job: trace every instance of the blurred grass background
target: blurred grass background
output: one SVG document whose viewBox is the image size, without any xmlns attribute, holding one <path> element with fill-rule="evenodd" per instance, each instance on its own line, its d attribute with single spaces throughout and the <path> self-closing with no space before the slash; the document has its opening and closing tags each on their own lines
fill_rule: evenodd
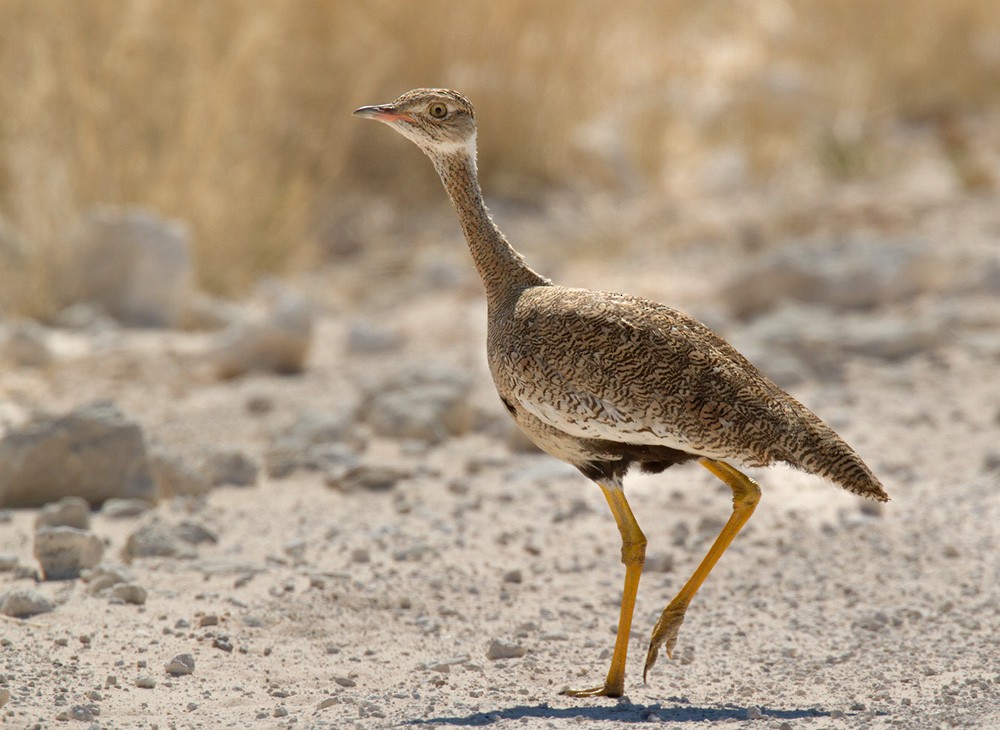
<svg viewBox="0 0 1000 730">
<path fill-rule="evenodd" d="M 369 244 L 361 212 L 374 199 L 410 208 L 447 206 L 429 166 L 414 148 L 349 115 L 358 105 L 388 101 L 414 86 L 458 87 L 476 103 L 480 119 L 480 165 L 488 193 L 531 199 L 559 189 L 668 200 L 698 186 L 705 169 L 736 169 L 736 185 L 763 185 L 807 179 L 826 185 L 883 173 L 899 162 L 880 143 L 903 127 L 925 129 L 970 191 L 993 184 L 979 165 L 975 121 L 994 117 L 1000 98 L 1000 4 L 991 0 L 768 0 L 741 2 L 632 0 L 614 3 L 505 0 L 495 3 L 278 0 L 0 0 L 0 235 L 9 250 L 0 283 L 6 308 L 39 314 L 52 304 L 52 263 L 59 261 L 81 213 L 94 204 L 142 205 L 187 222 L 194 230 L 201 283 L 212 292 L 240 293 L 263 272 L 291 269 L 346 244 L 336 239 L 349 231 L 361 248 Z"/>
</svg>

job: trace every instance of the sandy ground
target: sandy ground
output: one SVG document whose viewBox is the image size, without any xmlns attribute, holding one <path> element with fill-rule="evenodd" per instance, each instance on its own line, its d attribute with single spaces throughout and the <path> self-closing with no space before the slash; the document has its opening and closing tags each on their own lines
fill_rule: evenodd
<svg viewBox="0 0 1000 730">
<path fill-rule="evenodd" d="M 190 365 L 200 334 L 121 332 L 110 348 L 68 355 L 44 370 L 6 369 L 1 380 L 7 401 L 59 411 L 103 396 L 142 423 L 150 440 L 187 455 L 208 447 L 236 447 L 260 463 L 272 438 L 304 412 L 342 412 L 358 404 L 360 385 L 407 363 L 439 363 L 471 374 L 473 423 L 466 434 L 429 446 L 367 436 L 366 458 L 406 474 L 391 490 L 330 489 L 319 472 L 300 471 L 247 488 L 221 487 L 204 496 L 165 500 L 146 516 L 116 521 L 95 513 L 92 529 L 108 543 L 105 560 L 118 563 L 127 536 L 149 520 L 198 522 L 217 536 L 218 544 L 197 546 L 195 557 L 138 559 L 129 567 L 149 594 L 144 606 L 113 604 L 78 581 L 38 583 L 15 572 L 0 573 L 0 591 L 31 585 L 60 602 L 55 611 L 26 620 L 0 620 L 0 687 L 12 693 L 0 716 L 7 727 L 606 727 L 648 723 L 669 727 L 870 728 L 999 727 L 1000 713 L 1000 397 L 997 353 L 948 341 L 893 359 L 846 354 L 838 378 L 807 377 L 789 387 L 858 449 L 884 481 L 893 501 L 877 510 L 815 478 L 783 468 L 753 471 L 765 495 L 755 516 L 708 580 L 688 614 L 672 661 L 663 656 L 643 685 L 641 664 L 654 620 L 696 565 L 729 512 L 729 490 L 691 464 L 654 476 L 630 476 L 626 490 L 649 540 L 649 565 L 640 587 L 624 699 L 571 699 L 559 691 L 601 682 L 612 649 L 623 572 L 616 529 L 598 490 L 575 471 L 543 455 L 512 449 L 505 414 L 492 393 L 483 355 L 484 310 L 470 265 L 456 249 L 457 283 L 352 311 L 333 296 L 325 304 L 308 370 L 297 377 L 257 375 L 220 383 Z M 564 266 L 560 281 L 647 293 L 706 317 L 721 308 L 711 289 L 684 276 L 686 264 L 735 274 L 741 258 L 709 249 Z M 389 354 L 350 354 L 345 344 L 350 323 L 360 318 L 403 334 L 403 348 Z M 31 567 L 35 510 L 16 510 L 0 526 L 0 551 Z M 171 677 L 163 664 L 185 652 L 197 663 L 192 675 Z M 740 338 L 740 324 L 719 319 L 738 345 L 766 352 L 766 344 Z M 981 246 L 996 248 L 996 220 L 988 215 L 978 233 Z M 489 659 L 493 641 L 512 647 L 513 658 Z M 909 300 L 905 315 L 919 321 L 923 304 Z M 995 292 L 978 303 L 996 313 L 1000 302 Z M 335 290 L 351 273 L 325 273 Z M 152 688 L 135 686 L 140 674 L 155 680 Z M 272 406 L 264 414 L 247 407 L 264 400 Z"/>
</svg>

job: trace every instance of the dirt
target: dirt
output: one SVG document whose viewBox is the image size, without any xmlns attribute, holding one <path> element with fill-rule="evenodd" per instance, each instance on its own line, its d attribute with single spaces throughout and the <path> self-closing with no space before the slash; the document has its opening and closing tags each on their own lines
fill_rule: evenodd
<svg viewBox="0 0 1000 730">
<path fill-rule="evenodd" d="M 994 349 L 998 291 L 925 291 L 890 306 L 911 323 L 945 307 L 984 313 L 963 340 L 942 329 L 940 340 L 896 357 L 843 353 L 835 376 L 808 373 L 789 388 L 855 446 L 885 483 L 893 501 L 877 508 L 810 476 L 784 468 L 750 471 L 764 491 L 758 511 L 711 575 L 687 614 L 672 661 L 663 655 L 643 684 L 641 663 L 654 620 L 698 562 L 731 509 L 728 489 L 700 467 L 689 465 L 626 480 L 626 491 L 649 541 L 649 564 L 640 586 L 623 699 L 573 699 L 559 692 L 602 682 L 613 646 L 622 578 L 617 530 L 598 489 L 573 469 L 520 446 L 491 388 L 484 358 L 485 306 L 457 237 L 451 278 L 417 272 L 400 293 L 353 305 L 338 294 L 350 286 L 350 266 L 297 281 L 321 310 L 307 370 L 298 376 L 255 374 L 222 382 L 199 368 L 206 335 L 173 331 L 121 331 L 98 346 L 79 334 L 64 334 L 56 359 L 42 368 L 6 368 L 0 376 L 3 398 L 13 409 L 61 411 L 104 397 L 141 423 L 150 442 L 192 459 L 207 448 L 236 449 L 263 466 L 270 442 L 305 412 L 354 413 L 365 387 L 405 366 L 435 364 L 458 369 L 474 380 L 465 432 L 431 444 L 378 437 L 359 424 L 366 463 L 392 468 L 391 486 L 346 488 L 323 471 L 298 470 L 281 479 L 262 474 L 253 487 L 220 487 L 200 496 L 174 496 L 143 516 L 113 519 L 95 512 L 90 529 L 106 542 L 105 562 L 120 563 L 127 536 L 149 522 L 198 524 L 218 540 L 195 545 L 192 557 L 137 558 L 127 567 L 148 595 L 141 606 L 91 594 L 83 580 L 38 582 L 31 575 L 35 510 L 9 511 L 0 527 L 0 554 L 14 554 L 21 569 L 0 573 L 0 592 L 29 585 L 57 601 L 54 612 L 0 622 L 0 689 L 11 693 L 0 714 L 7 727 L 97 726 L 102 727 L 620 727 L 647 722 L 671 727 L 854 728 L 997 727 L 1000 723 L 1000 355 Z M 745 324 L 725 315 L 724 282 L 742 272 L 752 252 L 692 245 L 664 253 L 652 247 L 598 262 L 586 257 L 560 267 L 560 282 L 646 293 L 708 319 L 739 343 Z M 962 251 L 996 252 L 997 217 L 984 213 Z M 981 207 L 951 209 L 913 225 L 933 242 L 941 219 L 972 220 Z M 347 347 L 359 322 L 397 336 L 379 340 L 369 353 Z M 190 674 L 168 674 L 164 666 L 185 653 L 194 659 Z M 763 340 L 745 343 L 777 358 Z M 711 264 L 712 279 L 689 276 Z"/>
</svg>

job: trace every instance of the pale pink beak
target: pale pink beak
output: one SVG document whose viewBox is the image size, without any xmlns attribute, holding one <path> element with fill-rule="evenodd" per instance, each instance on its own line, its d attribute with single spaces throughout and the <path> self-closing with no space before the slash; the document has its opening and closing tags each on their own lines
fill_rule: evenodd
<svg viewBox="0 0 1000 730">
<path fill-rule="evenodd" d="M 354 111 L 353 114 L 361 117 L 373 119 L 384 122 L 392 122 L 398 120 L 413 121 L 412 117 L 406 114 L 397 113 L 391 104 L 384 105 L 364 106 Z"/>
</svg>

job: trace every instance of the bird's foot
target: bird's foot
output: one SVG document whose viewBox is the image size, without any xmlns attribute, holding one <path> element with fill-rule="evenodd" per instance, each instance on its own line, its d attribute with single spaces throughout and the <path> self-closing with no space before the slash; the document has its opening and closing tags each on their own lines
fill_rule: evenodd
<svg viewBox="0 0 1000 730">
<path fill-rule="evenodd" d="M 656 662 L 660 647 L 664 647 L 668 658 L 672 658 L 679 630 L 684 618 L 687 607 L 687 601 L 679 601 L 675 598 L 663 611 L 653 630 L 645 662 L 643 677 L 644 684 L 649 671 Z"/>
<path fill-rule="evenodd" d="M 624 695 L 624 688 L 623 683 L 619 684 L 610 684 L 606 682 L 603 686 L 579 690 L 565 689 L 562 694 L 573 697 L 593 697 L 604 696 L 616 698 Z"/>
</svg>

